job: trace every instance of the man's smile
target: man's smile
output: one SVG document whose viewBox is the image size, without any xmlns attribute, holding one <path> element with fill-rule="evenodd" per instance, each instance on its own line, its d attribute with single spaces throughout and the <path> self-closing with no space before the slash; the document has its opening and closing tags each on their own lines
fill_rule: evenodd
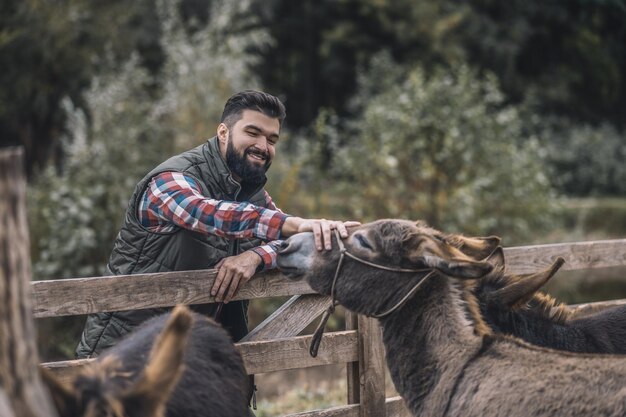
<svg viewBox="0 0 626 417">
<path fill-rule="evenodd" d="M 266 153 L 252 149 L 249 149 L 246 153 L 250 158 L 261 162 L 264 162 L 268 159 L 268 155 Z"/>
</svg>

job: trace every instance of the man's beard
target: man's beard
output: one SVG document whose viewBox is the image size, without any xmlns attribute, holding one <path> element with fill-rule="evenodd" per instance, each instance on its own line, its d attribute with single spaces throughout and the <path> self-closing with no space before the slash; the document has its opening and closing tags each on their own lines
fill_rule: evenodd
<svg viewBox="0 0 626 417">
<path fill-rule="evenodd" d="M 226 162 L 229 169 L 235 174 L 241 178 L 241 181 L 251 184 L 263 184 L 266 180 L 266 172 L 269 168 L 271 164 L 269 153 L 265 152 L 265 163 L 261 165 L 248 161 L 247 156 L 249 153 L 253 153 L 250 148 L 239 152 L 234 148 L 231 136 L 229 134 L 229 140 L 226 153 Z"/>
</svg>

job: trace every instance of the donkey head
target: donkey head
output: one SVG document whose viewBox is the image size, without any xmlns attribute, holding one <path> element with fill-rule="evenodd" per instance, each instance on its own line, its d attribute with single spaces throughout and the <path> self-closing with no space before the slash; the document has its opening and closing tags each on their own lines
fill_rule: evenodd
<svg viewBox="0 0 626 417">
<path fill-rule="evenodd" d="M 125 371 L 120 358 L 111 355 L 91 364 L 68 384 L 61 382 L 45 369 L 41 369 L 44 381 L 48 386 L 60 417 L 160 417 L 164 416 L 166 402 L 177 383 L 183 371 L 183 354 L 190 331 L 193 317 L 187 307 L 177 307 L 153 345 L 147 364 L 138 376 Z"/>
<path fill-rule="evenodd" d="M 365 261 L 388 268 L 384 270 L 350 258 L 344 258 L 344 264 L 335 283 L 334 297 L 345 307 L 362 314 L 373 315 L 388 308 L 396 303 L 422 278 L 431 271 L 437 271 L 448 276 L 464 279 L 474 279 L 486 275 L 493 267 L 488 263 L 478 260 L 466 252 L 481 255 L 491 253 L 499 244 L 499 238 L 464 238 L 460 236 L 449 237 L 423 224 L 402 220 L 381 220 L 350 229 L 349 237 L 342 241 L 347 252 Z M 307 279 L 313 289 L 323 294 L 330 294 L 341 254 L 336 241 L 333 245 L 333 250 L 320 252 L 315 249 L 312 233 L 300 233 L 288 239 L 279 251 L 278 265 L 285 274 L 293 279 Z M 419 270 L 411 273 L 392 271 L 388 269 Z"/>
</svg>

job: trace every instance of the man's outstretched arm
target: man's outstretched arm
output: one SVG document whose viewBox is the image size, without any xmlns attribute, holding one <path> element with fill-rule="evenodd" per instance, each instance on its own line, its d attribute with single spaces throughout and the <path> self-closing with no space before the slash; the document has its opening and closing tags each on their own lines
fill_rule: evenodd
<svg viewBox="0 0 626 417">
<path fill-rule="evenodd" d="M 142 199 L 138 214 L 140 222 L 148 229 L 154 231 L 166 231 L 176 227 L 181 227 L 198 232 L 232 238 L 257 237 L 270 243 L 235 256 L 225 258 L 215 265 L 218 272 L 211 294 L 219 301 L 228 302 L 237 292 L 257 271 L 274 268 L 276 264 L 276 250 L 280 239 L 301 232 L 313 232 L 318 250 L 330 250 L 332 246 L 331 230 L 337 228 L 342 237 L 347 237 L 346 226 L 358 225 L 358 222 L 345 222 L 322 219 L 304 219 L 284 214 L 276 207 L 266 192 L 267 209 L 244 202 L 236 202 L 211 199 L 203 196 L 194 179 L 179 172 L 165 172 L 156 176 L 151 182 Z"/>
</svg>

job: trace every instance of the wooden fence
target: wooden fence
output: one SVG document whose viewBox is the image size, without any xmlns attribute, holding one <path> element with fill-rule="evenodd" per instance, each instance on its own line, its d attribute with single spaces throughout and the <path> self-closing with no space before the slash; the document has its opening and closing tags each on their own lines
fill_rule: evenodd
<svg viewBox="0 0 626 417">
<path fill-rule="evenodd" d="M 400 397 L 385 398 L 385 365 L 381 331 L 377 320 L 348 314 L 346 330 L 325 334 L 317 358 L 310 358 L 308 351 L 311 335 L 299 336 L 306 326 L 317 318 L 329 304 L 329 297 L 316 295 L 306 283 L 290 281 L 277 272 L 260 274 L 248 283 L 237 295 L 235 299 L 252 299 L 281 296 L 292 296 L 289 300 L 258 326 L 237 345 L 243 357 L 247 371 L 252 374 L 330 364 L 345 364 L 347 368 L 348 404 L 328 409 L 302 412 L 290 417 L 354 417 L 409 416 Z M 77 315 L 99 312 L 172 306 L 179 304 L 193 304 L 214 302 L 210 292 L 215 276 L 215 270 L 194 271 L 38 281 L 31 282 L 33 313 L 35 318 Z M 507 267 L 514 272 L 529 273 L 547 267 L 558 255 L 566 259 L 563 270 L 576 270 L 626 265 L 626 239 L 505 248 Z M 55 362 L 43 364 L 64 379 L 92 360 L 82 360 Z M 601 308 L 607 304 L 626 303 L 620 300 L 608 303 L 597 303 L 577 307 L 586 309 Z"/>
</svg>

